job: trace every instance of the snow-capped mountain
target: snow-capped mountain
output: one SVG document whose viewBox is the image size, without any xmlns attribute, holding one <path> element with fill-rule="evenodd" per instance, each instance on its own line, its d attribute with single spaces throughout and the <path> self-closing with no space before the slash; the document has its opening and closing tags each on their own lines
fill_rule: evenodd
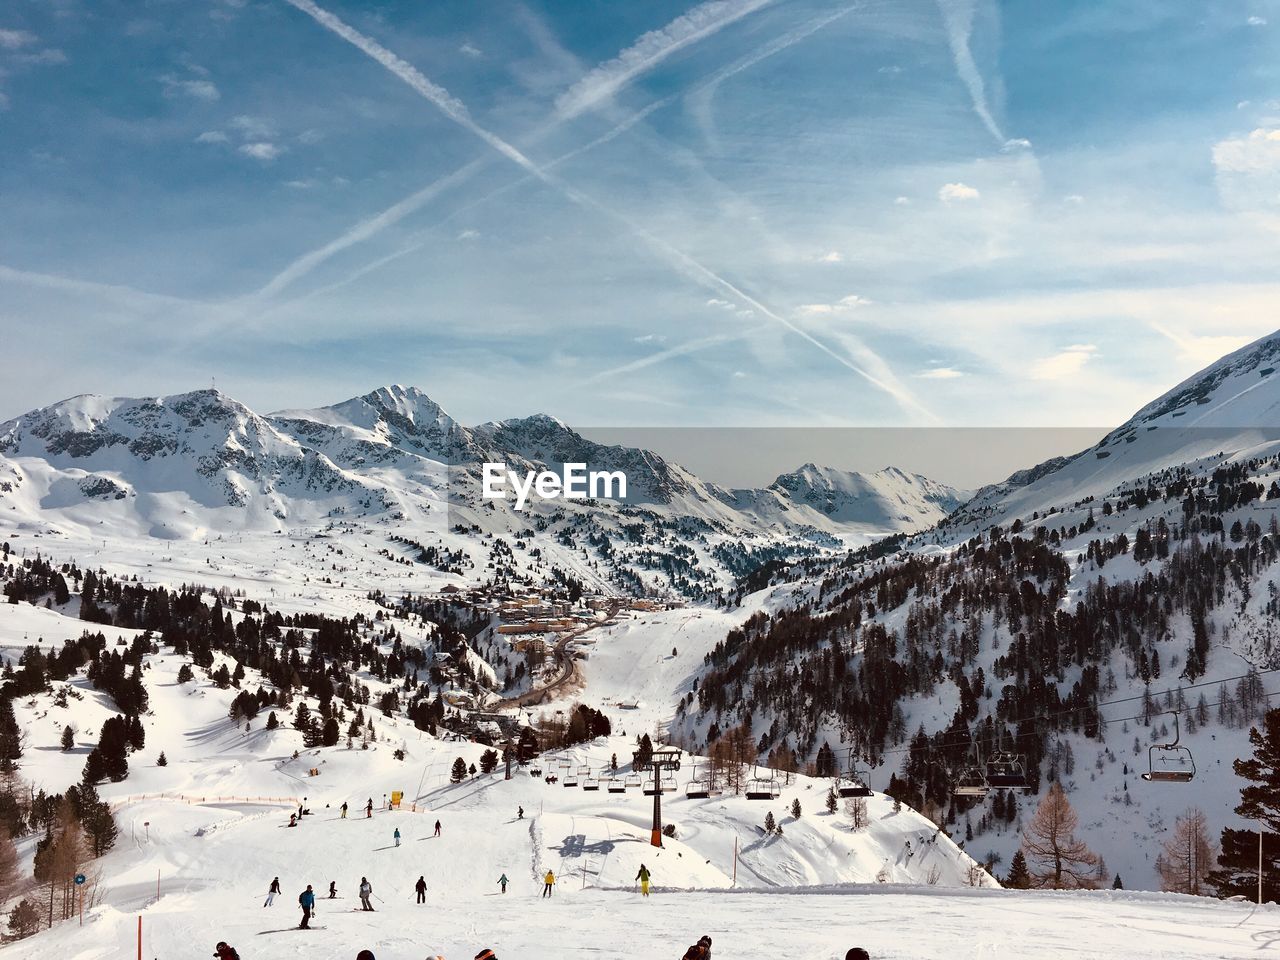
<svg viewBox="0 0 1280 960">
<path fill-rule="evenodd" d="M 873 473 L 850 472 L 808 463 L 795 471 L 781 475 L 768 487 L 760 491 L 739 491 L 739 498 L 762 516 L 780 515 L 802 510 L 816 522 L 823 518 L 838 524 L 868 525 L 879 528 L 908 530 L 937 522 L 957 508 L 967 498 L 965 493 L 947 485 L 890 466 Z"/>
<path fill-rule="evenodd" d="M 656 578 L 686 595 L 723 589 L 753 565 L 785 555 L 923 529 L 937 520 L 960 494 L 940 484 L 889 469 L 867 476 L 807 465 L 763 490 L 726 490 L 651 451 L 590 441 L 556 418 L 544 415 L 466 426 L 421 391 L 395 384 L 318 410 L 286 410 L 264 417 L 215 390 L 144 399 L 79 396 L 0 424 L 0 507 L 29 527 L 78 536 L 116 535 L 200 539 L 213 535 L 259 535 L 297 531 L 340 518 L 378 524 L 410 541 L 468 553 L 481 570 L 495 568 L 476 536 L 513 537 L 534 521 L 550 536 L 511 561 L 515 568 L 534 567 L 544 558 L 573 576 L 628 583 L 630 590 Z M 627 476 L 627 495 L 618 501 L 531 501 L 522 512 L 510 502 L 481 499 L 480 467 L 496 461 L 521 472 L 584 462 L 589 470 L 621 471 Z M 579 541 L 595 544 L 584 561 Z"/>
<path fill-rule="evenodd" d="M 1098 497 L 1150 476 L 1185 467 L 1210 472 L 1216 465 L 1271 455 L 1280 447 L 1280 331 L 1262 338 L 1218 360 L 1149 403 L 1092 448 L 1018 472 L 1004 482 L 981 490 L 957 512 L 951 527 L 964 533 L 992 523 L 1007 522 L 1066 508 L 1089 497 Z"/>
</svg>

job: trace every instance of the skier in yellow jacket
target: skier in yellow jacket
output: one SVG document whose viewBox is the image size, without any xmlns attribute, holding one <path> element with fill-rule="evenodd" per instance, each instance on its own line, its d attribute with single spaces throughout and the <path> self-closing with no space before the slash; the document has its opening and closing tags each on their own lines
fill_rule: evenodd
<svg viewBox="0 0 1280 960">
<path fill-rule="evenodd" d="M 544 898 L 552 896 L 553 888 L 556 881 L 553 871 L 549 869 L 544 877 L 544 890 L 542 895 Z"/>
</svg>

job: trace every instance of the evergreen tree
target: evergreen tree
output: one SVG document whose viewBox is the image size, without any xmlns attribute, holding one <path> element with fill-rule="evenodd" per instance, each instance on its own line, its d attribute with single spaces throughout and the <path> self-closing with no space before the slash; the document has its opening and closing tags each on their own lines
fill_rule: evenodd
<svg viewBox="0 0 1280 960">
<path fill-rule="evenodd" d="M 834 786 L 830 787 L 826 796 L 825 803 L 828 813 L 835 814 L 838 808 L 838 798 Z"/>
<path fill-rule="evenodd" d="M 764 829 L 766 834 L 771 835 L 775 833 L 777 829 L 777 823 L 771 811 L 768 811 L 764 823 Z"/>
<path fill-rule="evenodd" d="M 802 814 L 801 806 L 798 798 L 794 798 L 790 808 L 791 815 L 798 820 Z"/>
<path fill-rule="evenodd" d="M 1233 767 L 1236 775 L 1250 782 L 1241 791 L 1241 803 L 1234 809 L 1238 815 L 1249 820 L 1262 822 L 1270 832 L 1280 832 L 1280 708 L 1268 710 L 1263 719 L 1263 729 L 1251 728 L 1249 738 L 1254 750 L 1253 758 L 1234 760 Z"/>
<path fill-rule="evenodd" d="M 190 665 L 187 663 L 183 663 L 178 672 L 177 677 L 177 682 L 181 684 L 193 681 L 194 675 Z"/>
<path fill-rule="evenodd" d="M 1014 855 L 1010 864 L 1010 869 L 1004 881 L 1004 886 L 1011 889 L 1029 889 L 1032 884 L 1032 880 L 1025 857 L 1020 848 Z"/>
<path fill-rule="evenodd" d="M 74 747 L 74 729 L 69 725 L 65 726 L 61 736 L 61 747 L 64 752 L 69 751 Z"/>
<path fill-rule="evenodd" d="M 265 727 L 269 731 L 277 729 L 279 726 L 279 722 L 274 711 L 271 711 L 268 716 Z"/>
<path fill-rule="evenodd" d="M 1258 896 L 1258 869 L 1259 831 L 1225 828 L 1221 835 L 1217 869 L 1210 872 L 1205 881 L 1223 898 L 1238 896 L 1253 900 Z M 1265 830 L 1262 836 L 1263 870 L 1262 898 L 1264 902 L 1280 903 L 1280 835 Z"/>
<path fill-rule="evenodd" d="M 1117 873 L 1115 877 L 1112 885 L 1112 889 L 1116 890 L 1120 890 L 1124 889 L 1124 888 L 1120 874 Z"/>
<path fill-rule="evenodd" d="M 168 763 L 167 758 L 164 752 L 162 750 L 157 759 L 157 767 L 166 767 Z"/>
<path fill-rule="evenodd" d="M 454 761 L 451 771 L 450 779 L 452 783 L 459 783 L 466 779 L 467 775 L 467 765 L 464 759 L 460 757 Z"/>
<path fill-rule="evenodd" d="M 480 761 L 480 770 L 484 773 L 488 774 L 493 772 L 496 768 L 500 759 L 498 753 L 492 749 L 488 749 L 482 753 Z"/>
</svg>

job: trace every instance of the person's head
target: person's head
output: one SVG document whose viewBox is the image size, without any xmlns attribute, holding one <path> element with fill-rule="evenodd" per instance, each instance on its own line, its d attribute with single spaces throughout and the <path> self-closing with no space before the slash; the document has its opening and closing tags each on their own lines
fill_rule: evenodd
<svg viewBox="0 0 1280 960">
<path fill-rule="evenodd" d="M 860 947 L 853 947 L 848 950 L 845 956 L 845 960 L 870 960 L 868 952 L 864 949 Z"/>
<path fill-rule="evenodd" d="M 213 956 L 220 957 L 230 949 L 227 943 L 219 940 L 215 947 L 215 952 Z"/>
<path fill-rule="evenodd" d="M 307 891 L 311 891 L 312 889 L 312 885 L 310 884 L 308 884 L 306 888 Z"/>
<path fill-rule="evenodd" d="M 485 948 L 475 955 L 475 960 L 497 960 L 496 956 L 490 949 Z"/>
<path fill-rule="evenodd" d="M 363 883 L 367 882 L 367 878 L 362 876 L 361 881 Z"/>
<path fill-rule="evenodd" d="M 712 940 L 708 935 L 704 935 L 698 940 L 698 945 L 710 949 L 712 945 Z"/>
<path fill-rule="evenodd" d="M 376 960 L 373 952 L 365 948 L 358 953 L 356 960 Z"/>
</svg>

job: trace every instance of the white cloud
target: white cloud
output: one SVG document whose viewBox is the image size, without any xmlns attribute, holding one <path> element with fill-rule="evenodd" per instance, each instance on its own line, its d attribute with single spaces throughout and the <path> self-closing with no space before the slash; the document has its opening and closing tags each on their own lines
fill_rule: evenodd
<svg viewBox="0 0 1280 960">
<path fill-rule="evenodd" d="M 667 339 L 665 336 L 653 334 L 645 334 L 633 338 L 633 342 L 640 344 L 658 344 L 665 343 Z"/>
<path fill-rule="evenodd" d="M 1247 23 L 1252 26 L 1266 26 L 1268 22 L 1264 17 L 1254 15 L 1248 18 Z"/>
<path fill-rule="evenodd" d="M 818 262 L 825 263 L 841 263 L 844 259 L 843 255 L 838 251 L 832 250 L 820 255 L 816 258 Z"/>
<path fill-rule="evenodd" d="M 206 102 L 217 102 L 220 98 L 220 92 L 218 88 L 212 81 L 205 79 L 181 79 L 170 76 L 162 76 L 159 81 L 165 86 L 165 95 L 169 97 L 185 96 Z"/>
<path fill-rule="evenodd" d="M 15 50 L 35 42 L 37 38 L 33 33 L 23 30 L 0 29 L 0 48 L 11 50 Z"/>
<path fill-rule="evenodd" d="M 271 162 L 283 153 L 285 149 L 278 145 L 267 141 L 256 141 L 243 144 L 239 148 L 239 152 L 244 155 L 265 162 Z"/>
<path fill-rule="evenodd" d="M 246 139 L 261 140 L 272 137 L 275 133 L 275 127 L 271 122 L 261 118 L 248 115 L 238 115 L 231 120 L 230 125 L 242 134 Z"/>
<path fill-rule="evenodd" d="M 478 239 L 481 235 L 478 230 L 468 228 L 463 230 L 457 235 L 457 239 L 463 241 Z"/>
<path fill-rule="evenodd" d="M 966 374 L 954 368 L 948 367 L 935 367 L 915 374 L 916 378 L 937 380 L 954 379 L 964 377 Z"/>
<path fill-rule="evenodd" d="M 726 300 L 718 298 L 711 298 L 706 301 L 707 306 L 730 309 L 734 308 L 734 304 Z"/>
<path fill-rule="evenodd" d="M 599 65 L 557 98 L 557 111 L 563 117 L 575 116 L 606 100 L 640 74 L 646 72 L 677 51 L 714 33 L 771 2 L 771 0 L 708 0 L 671 21 L 662 28 L 645 33 L 613 59 Z"/>
<path fill-rule="evenodd" d="M 1079 205 L 1084 203 L 1085 199 L 1083 195 L 1077 194 L 1069 194 L 1063 197 L 1063 202 L 1072 205 Z"/>
<path fill-rule="evenodd" d="M 911 204 L 910 198 L 903 196 L 897 196 L 894 201 L 894 204 L 900 206 L 907 206 Z"/>
<path fill-rule="evenodd" d="M 285 186 L 292 189 L 303 190 L 312 189 L 320 185 L 319 181 L 313 178 L 305 178 L 286 181 Z"/>
<path fill-rule="evenodd" d="M 24 65 L 58 65 L 68 62 L 67 55 L 59 48 L 47 48 L 37 52 L 28 54 L 18 54 L 13 58 L 14 62 Z"/>
<path fill-rule="evenodd" d="M 1029 374 L 1032 379 L 1043 380 L 1062 380 L 1075 375 L 1080 372 L 1087 363 L 1097 355 L 1097 346 L 1090 344 L 1076 344 L 1067 347 L 1056 354 L 1039 359 L 1031 364 Z"/>
<path fill-rule="evenodd" d="M 479 58 L 483 56 L 483 51 L 469 42 L 464 42 L 458 49 L 460 53 L 471 58 Z"/>
<path fill-rule="evenodd" d="M 732 377 L 738 379 L 744 378 L 748 375 L 744 371 L 738 370 L 733 372 Z"/>
<path fill-rule="evenodd" d="M 944 184 L 939 190 L 938 197 L 941 201 L 948 203 L 955 202 L 962 202 L 980 199 L 980 193 L 977 189 L 961 182 Z"/>
<path fill-rule="evenodd" d="M 227 143 L 229 139 L 227 134 L 221 131 L 213 130 L 202 132 L 196 139 L 196 143 Z"/>
<path fill-rule="evenodd" d="M 799 306 L 800 313 L 810 316 L 819 316 L 841 314 L 863 306 L 870 305 L 872 301 L 858 295 L 848 295 L 833 303 L 812 303 Z"/>
<path fill-rule="evenodd" d="M 299 134 L 297 138 L 299 142 L 308 145 L 313 145 L 320 142 L 324 137 L 323 133 L 315 129 L 308 129 Z"/>
<path fill-rule="evenodd" d="M 1215 144 L 1212 151 L 1213 164 L 1220 173 L 1269 173 L 1280 169 L 1280 129 L 1257 128 L 1244 137 L 1225 139 Z"/>
</svg>

